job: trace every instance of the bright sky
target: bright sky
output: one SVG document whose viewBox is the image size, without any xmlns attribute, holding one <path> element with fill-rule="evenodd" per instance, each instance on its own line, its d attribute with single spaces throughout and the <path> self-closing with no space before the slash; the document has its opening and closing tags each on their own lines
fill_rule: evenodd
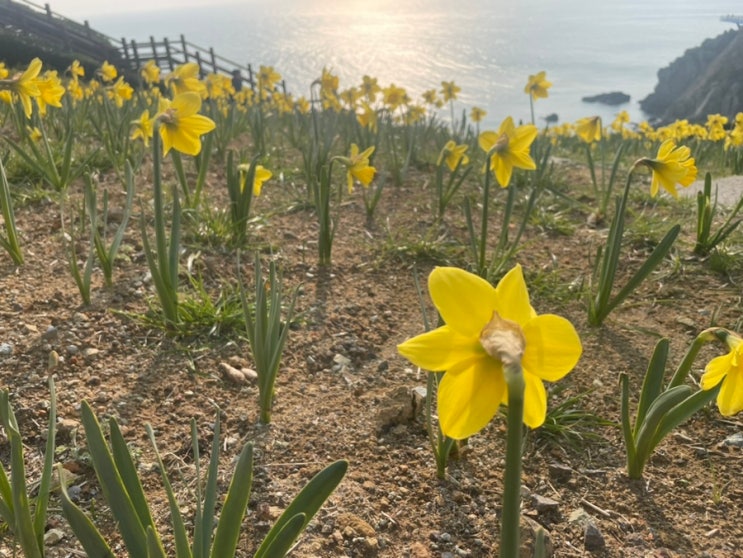
<svg viewBox="0 0 743 558">
<path fill-rule="evenodd" d="M 170 8 L 175 9 L 205 4 L 204 0 L 82 0 L 30 0 L 37 5 L 49 4 L 52 11 L 62 16 L 78 21 L 89 19 L 97 15 L 115 13 L 162 10 Z M 224 4 L 233 3 L 239 0 L 218 0 L 215 4 Z"/>
</svg>

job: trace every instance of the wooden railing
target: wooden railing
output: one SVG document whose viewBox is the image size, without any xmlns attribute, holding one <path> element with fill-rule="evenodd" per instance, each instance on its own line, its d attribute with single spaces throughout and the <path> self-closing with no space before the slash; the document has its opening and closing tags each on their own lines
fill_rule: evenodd
<svg viewBox="0 0 743 558">
<path fill-rule="evenodd" d="M 213 48 L 204 48 L 189 42 L 182 35 L 176 41 L 165 38 L 158 42 L 151 36 L 149 42 L 137 42 L 133 40 L 128 42 L 125 38 L 121 38 L 119 50 L 131 70 L 137 70 L 150 60 L 154 60 L 160 70 L 171 71 L 177 66 L 189 62 L 198 63 L 202 79 L 208 73 L 228 74 L 234 77 L 239 76 L 241 83 L 255 89 L 256 79 L 251 64 L 243 65 L 216 54 Z"/>
<path fill-rule="evenodd" d="M 158 42 L 152 36 L 148 42 L 139 42 L 125 38 L 115 39 L 92 29 L 87 20 L 81 24 L 52 11 L 49 4 L 40 5 L 28 0 L 0 0 L 0 25 L 18 32 L 37 36 L 46 46 L 63 51 L 73 57 L 82 56 L 99 64 L 106 60 L 114 65 L 131 80 L 137 81 L 139 71 L 149 60 L 153 60 L 162 71 L 172 71 L 176 66 L 192 61 L 199 65 L 201 77 L 209 73 L 229 74 L 235 80 L 239 79 L 241 84 L 255 89 L 257 80 L 251 64 L 244 65 L 215 54 L 214 48 L 204 48 L 187 41 L 182 34 L 178 40 L 164 39 Z M 283 81 L 279 87 L 286 93 L 286 87 Z"/>
</svg>

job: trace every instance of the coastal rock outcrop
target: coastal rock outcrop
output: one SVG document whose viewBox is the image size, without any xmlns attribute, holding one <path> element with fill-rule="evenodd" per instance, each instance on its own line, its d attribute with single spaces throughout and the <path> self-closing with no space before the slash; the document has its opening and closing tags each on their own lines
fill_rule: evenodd
<svg viewBox="0 0 743 558">
<path fill-rule="evenodd" d="M 640 101 L 641 109 L 658 123 L 665 123 L 678 119 L 687 119 L 693 122 L 704 122 L 708 114 L 722 114 L 731 118 L 738 112 L 743 111 L 743 30 L 729 30 L 714 38 L 705 40 L 701 45 L 687 50 L 683 55 L 658 72 L 658 82 L 653 93 Z"/>
</svg>

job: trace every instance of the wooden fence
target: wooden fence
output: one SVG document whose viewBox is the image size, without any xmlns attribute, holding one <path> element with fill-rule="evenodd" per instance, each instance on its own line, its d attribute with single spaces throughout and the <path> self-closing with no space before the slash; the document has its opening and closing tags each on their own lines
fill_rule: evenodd
<svg viewBox="0 0 743 558">
<path fill-rule="evenodd" d="M 232 76 L 239 75 L 242 85 L 246 84 L 254 90 L 257 82 L 251 64 L 243 65 L 216 54 L 213 48 L 204 48 L 189 42 L 185 39 L 184 35 L 180 35 L 179 40 L 175 41 L 165 38 L 158 43 L 151 35 L 149 42 L 137 42 L 133 40 L 127 42 L 126 38 L 121 39 L 119 51 L 131 70 L 137 70 L 150 60 L 154 60 L 157 66 L 163 71 L 172 71 L 176 66 L 189 62 L 198 63 L 202 79 L 208 73 L 226 74 Z"/>
<path fill-rule="evenodd" d="M 254 90 L 256 86 L 256 76 L 250 64 L 243 65 L 216 54 L 213 48 L 204 48 L 187 41 L 182 34 L 178 40 L 164 39 L 158 42 L 152 36 L 147 43 L 123 38 L 118 40 L 92 29 L 87 20 L 81 24 L 52 11 L 49 4 L 40 5 L 28 0 L 0 0 L 0 26 L 20 36 L 25 35 L 32 37 L 46 48 L 65 55 L 70 59 L 77 58 L 87 65 L 100 66 L 105 60 L 114 65 L 131 81 L 137 83 L 140 69 L 150 60 L 154 60 L 162 71 L 172 71 L 176 66 L 189 62 L 198 63 L 202 79 L 207 73 L 218 73 L 240 78 L 241 85 L 247 85 Z M 286 87 L 283 81 L 279 87 L 286 93 Z"/>
</svg>

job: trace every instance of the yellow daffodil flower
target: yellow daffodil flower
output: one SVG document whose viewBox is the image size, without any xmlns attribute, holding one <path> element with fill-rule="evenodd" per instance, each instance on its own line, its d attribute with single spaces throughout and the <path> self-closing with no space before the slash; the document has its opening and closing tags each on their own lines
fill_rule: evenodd
<svg viewBox="0 0 743 558">
<path fill-rule="evenodd" d="M 321 91 L 334 94 L 337 90 L 339 86 L 339 80 L 338 76 L 331 73 L 331 71 L 326 68 L 323 68 L 320 80 Z"/>
<path fill-rule="evenodd" d="M 354 180 L 358 180 L 365 188 L 370 185 L 376 173 L 376 169 L 369 165 L 369 158 L 373 153 L 376 147 L 372 146 L 360 153 L 357 144 L 351 144 L 351 150 L 348 158 L 342 157 L 337 158 L 347 167 L 347 183 L 349 193 L 353 192 L 353 188 Z"/>
<path fill-rule="evenodd" d="M 404 121 L 405 124 L 410 125 L 414 124 L 424 119 L 426 112 L 425 108 L 420 105 L 408 105 L 407 110 L 405 114 Z"/>
<path fill-rule="evenodd" d="M 718 409 L 723 416 L 731 416 L 743 411 L 743 339 L 731 333 L 727 337 L 726 342 L 730 350 L 728 354 L 716 357 L 708 363 L 700 381 L 701 388 L 708 391 L 723 382 L 717 398 Z"/>
<path fill-rule="evenodd" d="M 441 84 L 442 86 L 441 92 L 444 102 L 452 101 L 457 99 L 458 92 L 461 92 L 461 88 L 454 83 L 454 81 L 447 82 L 442 80 Z"/>
<path fill-rule="evenodd" d="M 384 103 L 390 111 L 393 111 L 400 106 L 406 103 L 409 98 L 405 89 L 397 86 L 394 83 L 382 90 Z"/>
<path fill-rule="evenodd" d="M 575 125 L 575 134 L 587 143 L 592 143 L 595 141 L 600 141 L 602 134 L 602 124 L 600 116 L 595 116 L 591 117 L 586 117 L 578 120 Z"/>
<path fill-rule="evenodd" d="M 34 58 L 29 64 L 25 71 L 16 75 L 9 79 L 5 79 L 0 82 L 0 89 L 10 92 L 11 99 L 14 95 L 19 98 L 23 107 L 26 117 L 30 118 L 32 114 L 32 99 L 40 97 L 39 82 L 38 77 L 42 67 L 42 61 L 38 58 Z"/>
<path fill-rule="evenodd" d="M 623 110 L 616 114 L 615 118 L 611 125 L 612 130 L 618 132 L 622 132 L 624 129 L 624 125 L 630 122 L 630 116 L 627 111 Z"/>
<path fill-rule="evenodd" d="M 381 92 L 381 88 L 378 84 L 378 80 L 377 79 L 367 75 L 362 76 L 362 83 L 360 87 L 360 91 L 365 97 L 368 103 L 372 103 L 376 100 L 376 96 Z"/>
<path fill-rule="evenodd" d="M 470 114 L 470 118 L 472 122 L 477 123 L 481 122 L 488 113 L 483 109 L 475 106 L 471 108 Z"/>
<path fill-rule="evenodd" d="M 85 77 L 85 69 L 78 60 L 74 60 L 68 69 L 68 70 L 74 81 L 81 77 Z"/>
<path fill-rule="evenodd" d="M 232 95 L 235 91 L 230 78 L 226 75 L 211 73 L 206 77 L 205 82 L 208 97 L 212 99 L 223 99 Z"/>
<path fill-rule="evenodd" d="M 41 78 L 37 79 L 37 84 L 40 95 L 35 99 L 39 108 L 39 114 L 45 117 L 47 106 L 52 106 L 58 108 L 62 108 L 61 100 L 66 91 L 59 78 L 56 71 L 49 71 Z"/>
<path fill-rule="evenodd" d="M 536 170 L 536 165 L 530 155 L 530 147 L 538 133 L 536 126 L 529 124 L 516 128 L 511 117 L 507 117 L 502 123 L 498 132 L 488 131 L 482 132 L 478 139 L 479 146 L 487 153 L 491 153 L 490 164 L 490 169 L 494 174 L 499 184 L 504 188 L 509 185 L 514 167 L 529 170 Z"/>
<path fill-rule="evenodd" d="M 517 265 L 507 273 L 495 288 L 482 278 L 457 268 L 438 267 L 430 274 L 428 284 L 432 299 L 445 323 L 441 327 L 408 340 L 398 346 L 399 353 L 419 367 L 434 372 L 445 372 L 438 389 L 438 410 L 440 426 L 444 434 L 455 439 L 468 438 L 486 426 L 496 413 L 500 405 L 507 402 L 507 390 L 501 361 L 488 353 L 481 343 L 482 336 L 495 320 L 507 321 L 511 328 L 521 333 L 525 343 L 521 364 L 526 387 L 524 397 L 524 423 L 531 428 L 538 428 L 546 419 L 547 399 L 543 381 L 556 382 L 573 369 L 581 355 L 582 347 L 577 332 L 568 320 L 552 314 L 538 315 L 531 305 L 521 267 Z"/>
<path fill-rule="evenodd" d="M 7 78 L 9 74 L 9 70 L 7 68 L 5 63 L 4 62 L 0 62 L 0 80 L 3 80 Z"/>
<path fill-rule="evenodd" d="M 361 105 L 362 111 L 356 115 L 358 123 L 363 127 L 369 129 L 371 132 L 376 133 L 378 128 L 378 117 L 377 113 L 372 106 L 365 102 Z"/>
<path fill-rule="evenodd" d="M 105 60 L 99 69 L 98 72 L 104 82 L 112 82 L 118 76 L 118 72 L 115 66 L 106 61 Z"/>
<path fill-rule="evenodd" d="M 154 60 L 150 60 L 140 69 L 140 74 L 142 78 L 147 84 L 152 85 L 159 83 L 160 79 L 160 69 Z"/>
<path fill-rule="evenodd" d="M 206 91 L 206 85 L 200 79 L 200 69 L 198 64 L 194 62 L 189 62 L 176 67 L 173 71 L 165 77 L 165 82 L 166 86 L 171 88 L 175 97 L 184 92 L 195 92 L 201 95 Z"/>
<path fill-rule="evenodd" d="M 79 101 L 83 100 L 85 95 L 83 87 L 80 85 L 79 81 L 73 79 L 67 82 L 67 91 L 71 98 L 75 101 Z"/>
<path fill-rule="evenodd" d="M 154 128 L 154 122 L 150 117 L 149 110 L 144 110 L 139 119 L 131 122 L 133 130 L 129 139 L 134 140 L 141 138 L 146 146 L 150 145 L 148 140 L 152 137 Z"/>
<path fill-rule="evenodd" d="M 725 126 L 728 122 L 728 118 L 720 114 L 707 115 L 706 129 L 708 139 L 712 141 L 719 141 L 725 138 L 727 134 L 726 133 Z"/>
<path fill-rule="evenodd" d="M 338 97 L 335 92 L 328 90 L 321 90 L 321 103 L 324 110 L 331 110 L 336 112 L 340 112 L 342 110 L 342 106 Z"/>
<path fill-rule="evenodd" d="M 527 84 L 524 89 L 525 93 L 530 94 L 533 100 L 540 98 L 547 98 L 548 94 L 547 90 L 552 86 L 552 83 L 546 80 L 546 71 L 541 71 L 534 75 L 530 75 Z"/>
<path fill-rule="evenodd" d="M 115 105 L 120 108 L 123 107 L 124 102 L 131 99 L 134 91 L 132 87 L 127 83 L 124 80 L 122 75 L 111 87 L 108 92 L 110 98 L 114 100 Z"/>
<path fill-rule="evenodd" d="M 34 142 L 38 142 L 42 139 L 43 135 L 41 131 L 38 127 L 34 127 L 26 126 L 27 131 L 29 139 Z"/>
<path fill-rule="evenodd" d="M 295 105 L 295 109 L 301 114 L 307 114 L 311 111 L 311 107 L 310 103 L 303 95 L 296 100 Z"/>
<path fill-rule="evenodd" d="M 690 155 L 690 149 L 685 146 L 677 146 L 671 138 L 661 144 L 655 159 L 642 158 L 635 165 L 644 165 L 652 170 L 652 179 L 650 193 L 652 197 L 656 196 L 661 186 L 675 198 L 678 197 L 675 185 L 679 184 L 684 187 L 691 185 L 696 180 L 697 170 L 694 159 Z"/>
<path fill-rule="evenodd" d="M 736 123 L 735 127 L 730 132 L 725 139 L 724 147 L 726 151 L 732 147 L 740 147 L 743 143 L 743 126 Z"/>
<path fill-rule="evenodd" d="M 167 155 L 171 148 L 186 154 L 196 156 L 201 150 L 201 144 L 200 137 L 215 128 L 215 123 L 208 117 L 198 114 L 201 107 L 201 97 L 197 92 L 188 91 L 175 96 L 172 101 L 164 98 L 159 99 L 158 113 L 155 119 L 161 123 L 159 129 L 163 144 L 163 155 Z"/>
<path fill-rule="evenodd" d="M 257 165 L 255 171 L 252 188 L 253 196 L 260 196 L 263 184 L 272 177 L 272 172 L 265 168 L 261 165 Z M 240 173 L 240 180 L 241 190 L 245 189 L 248 174 L 250 170 L 250 165 L 246 163 L 237 165 Z"/>
<path fill-rule="evenodd" d="M 465 144 L 457 145 L 454 140 L 449 140 L 445 145 L 441 151 L 437 162 L 437 166 L 441 166 L 444 161 L 452 172 L 461 164 L 463 166 L 469 164 L 469 158 L 465 153 L 469 146 Z"/>
<path fill-rule="evenodd" d="M 438 92 L 434 89 L 423 91 L 422 96 L 425 103 L 432 106 L 436 106 L 439 101 Z"/>
<path fill-rule="evenodd" d="M 357 106 L 359 100 L 361 96 L 360 90 L 355 87 L 352 87 L 340 92 L 339 97 L 342 102 L 346 105 L 349 110 L 354 111 Z"/>
<path fill-rule="evenodd" d="M 261 65 L 258 74 L 258 86 L 261 91 L 266 90 L 264 91 L 272 92 L 281 80 L 281 75 L 277 72 L 276 72 L 272 66 L 267 66 Z"/>
</svg>

